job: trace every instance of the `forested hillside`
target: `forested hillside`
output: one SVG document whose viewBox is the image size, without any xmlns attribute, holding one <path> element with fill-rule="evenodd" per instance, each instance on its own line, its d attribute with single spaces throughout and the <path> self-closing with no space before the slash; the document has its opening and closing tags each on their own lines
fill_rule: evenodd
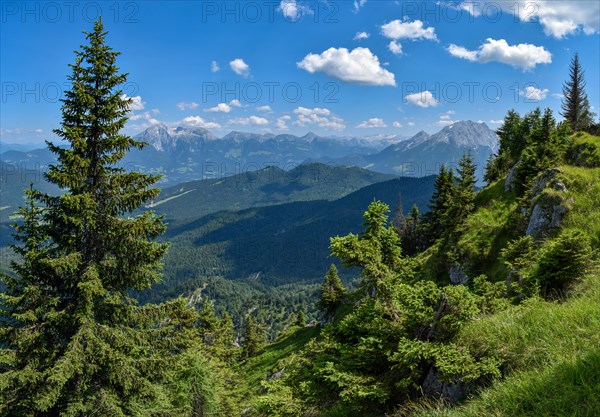
<svg viewBox="0 0 600 417">
<path fill-rule="evenodd" d="M 365 212 L 363 232 L 331 239 L 331 251 L 346 266 L 360 268 L 361 276 L 357 289 L 345 294 L 339 286 L 336 304 L 320 305 L 324 315 L 318 329 L 292 328 L 264 352 L 242 366 L 251 379 L 261 372 L 264 392 L 251 385 L 246 394 L 255 415 L 284 416 L 321 415 L 401 416 L 562 415 L 594 416 L 599 408 L 600 318 L 598 258 L 600 246 L 600 138 L 581 132 L 571 135 L 568 123 L 557 125 L 550 111 L 536 110 L 524 116 L 509 112 L 499 133 L 501 140 L 499 153 L 486 167 L 487 187 L 477 194 L 473 191 L 473 167 L 465 156 L 457 173 L 441 170 L 429 211 L 415 223 L 406 218 L 399 228 L 390 224 L 388 205 L 374 201 Z M 326 279 L 320 294 L 331 299 L 331 278 Z M 412 257 L 399 249 L 416 239 L 410 246 L 419 248 Z"/>
</svg>

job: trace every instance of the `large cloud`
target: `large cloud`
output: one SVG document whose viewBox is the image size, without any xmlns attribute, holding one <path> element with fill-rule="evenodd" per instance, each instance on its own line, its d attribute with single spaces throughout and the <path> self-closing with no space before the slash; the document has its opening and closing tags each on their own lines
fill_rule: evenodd
<svg viewBox="0 0 600 417">
<path fill-rule="evenodd" d="M 461 4 L 462 8 L 475 16 L 480 15 L 486 3 L 492 3 L 496 6 L 500 6 L 504 12 L 512 13 L 520 20 L 525 22 L 538 21 L 543 27 L 546 34 L 557 38 L 561 38 L 578 32 L 581 28 L 585 34 L 592 34 L 600 32 L 600 3 L 596 0 L 536 0 L 534 1 L 479 1 L 466 1 Z"/>
<path fill-rule="evenodd" d="M 461 46 L 451 44 L 447 49 L 449 53 L 456 57 L 475 62 L 485 63 L 494 62 L 498 62 L 510 65 L 525 70 L 533 70 L 537 64 L 547 64 L 552 62 L 552 54 L 542 46 L 538 46 L 531 44 L 526 44 L 510 45 L 503 39 L 497 40 L 490 38 L 476 50 L 469 50 Z"/>
<path fill-rule="evenodd" d="M 304 69 L 310 73 L 323 72 L 332 77 L 346 82 L 374 86 L 396 86 L 394 74 L 381 67 L 378 57 L 371 52 L 368 48 L 358 47 L 350 51 L 346 48 L 333 48 L 333 47 L 319 54 L 309 54 L 305 56 L 303 60 L 297 63 L 298 67 Z"/>
</svg>

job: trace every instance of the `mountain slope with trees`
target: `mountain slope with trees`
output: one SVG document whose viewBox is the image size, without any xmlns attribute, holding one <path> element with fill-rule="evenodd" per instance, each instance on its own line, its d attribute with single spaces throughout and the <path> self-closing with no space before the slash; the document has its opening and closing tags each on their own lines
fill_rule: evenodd
<svg viewBox="0 0 600 417">
<path fill-rule="evenodd" d="M 347 294 L 334 314 L 321 323 L 319 335 L 306 341 L 295 353 L 261 368 L 282 376 L 262 382 L 266 393 L 250 390 L 247 394 L 256 416 L 279 415 L 285 416 L 392 415 L 462 416 L 491 415 L 521 416 L 534 415 L 593 415 L 598 408 L 598 352 L 600 347 L 598 291 L 600 287 L 599 261 L 600 245 L 600 180 L 600 138 L 583 132 L 571 133 L 568 124 L 556 124 L 550 111 L 535 110 L 524 117 L 510 111 L 503 125 L 498 155 L 487 165 L 488 186 L 476 195 L 473 186 L 473 166 L 467 154 L 461 161 L 461 168 L 448 179 L 439 178 L 430 206 L 433 210 L 420 219 L 424 249 L 409 257 L 398 251 L 407 244 L 396 237 L 395 226 L 389 222 L 386 204 L 373 202 L 365 213 L 362 233 L 331 238 L 331 251 L 346 267 L 359 268 L 361 276 L 356 289 Z M 287 338 L 300 337 L 305 330 L 297 329 Z M 248 361 L 248 373 L 262 361 Z M 445 206 L 439 199 L 452 196 Z M 285 338 L 276 343 L 285 347 Z M 502 132 L 520 132 L 505 136 Z"/>
</svg>

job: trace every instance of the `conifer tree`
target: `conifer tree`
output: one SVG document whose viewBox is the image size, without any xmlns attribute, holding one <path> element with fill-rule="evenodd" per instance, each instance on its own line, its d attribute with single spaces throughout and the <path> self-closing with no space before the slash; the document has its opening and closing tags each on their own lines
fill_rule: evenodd
<svg viewBox="0 0 600 417">
<path fill-rule="evenodd" d="M 452 198 L 450 207 L 446 215 L 445 223 L 447 228 L 453 231 L 458 227 L 465 222 L 469 214 L 474 210 L 475 204 L 475 183 L 476 185 L 475 172 L 476 168 L 470 151 L 464 155 L 459 162 L 458 175 L 458 183 L 456 187 L 454 196 Z"/>
<path fill-rule="evenodd" d="M 573 131 L 577 131 L 584 130 L 593 124 L 593 114 L 591 113 L 590 106 L 587 95 L 585 91 L 586 83 L 584 77 L 584 72 L 580 65 L 578 53 L 575 53 L 571 61 L 569 71 L 569 79 L 563 86 L 563 98 L 561 107 L 562 111 L 562 115 L 570 125 Z"/>
<path fill-rule="evenodd" d="M 198 324 L 200 332 L 202 336 L 204 343 L 210 345 L 214 344 L 215 339 L 217 336 L 216 334 L 219 329 L 219 322 L 215 314 L 214 309 L 214 303 L 209 299 L 207 297 L 200 311 Z"/>
<path fill-rule="evenodd" d="M 454 174 L 452 169 L 447 170 L 444 165 L 442 165 L 434 183 L 434 192 L 430 200 L 429 207 L 429 211 L 424 218 L 427 226 L 427 232 L 429 243 L 431 243 L 440 237 L 446 228 L 445 225 L 448 210 L 449 210 L 456 187 L 455 182 Z"/>
<path fill-rule="evenodd" d="M 386 303 L 391 303 L 390 297 L 390 291 L 393 281 L 398 277 L 397 272 L 402 265 L 401 249 L 399 237 L 393 227 L 388 227 L 388 216 L 389 208 L 386 204 L 379 201 L 374 201 L 369 206 L 363 217 L 364 232 L 359 235 L 351 233 L 342 237 L 335 237 L 330 239 L 331 252 L 340 259 L 345 267 L 360 267 L 362 280 L 361 285 L 365 293 L 382 300 Z"/>
<path fill-rule="evenodd" d="M 333 313 L 337 307 L 341 304 L 346 294 L 346 290 L 343 285 L 339 276 L 338 271 L 334 264 L 331 264 L 329 270 L 325 276 L 323 284 L 321 286 L 321 293 L 319 303 L 320 310 L 327 314 Z"/>
<path fill-rule="evenodd" d="M 391 223 L 394 228 L 399 231 L 403 226 L 405 218 L 403 212 L 403 206 L 401 197 L 401 193 L 398 193 L 397 199 L 397 203 L 393 218 Z"/>
<path fill-rule="evenodd" d="M 246 319 L 242 339 L 242 356 L 245 358 L 249 358 L 255 356 L 266 343 L 266 335 L 264 326 L 255 319 L 252 315 L 248 315 Z"/>
<path fill-rule="evenodd" d="M 422 243 L 420 215 L 418 207 L 414 203 L 410 212 L 406 219 L 406 224 L 404 228 L 404 233 L 401 238 L 402 247 L 406 255 L 411 256 L 415 254 L 421 249 Z"/>
<path fill-rule="evenodd" d="M 236 344 L 236 336 L 233 322 L 229 313 L 225 311 L 218 324 L 217 338 L 215 344 L 223 353 L 219 355 L 227 362 L 233 362 L 237 355 L 238 346 Z"/>
<path fill-rule="evenodd" d="M 304 313 L 301 309 L 297 314 L 296 316 L 295 325 L 301 327 L 305 327 L 306 325 L 306 318 Z"/>
<path fill-rule="evenodd" d="M 28 190 L 28 206 L 21 210 L 26 222 L 16 230 L 16 239 L 23 245 L 15 249 L 23 260 L 13 265 L 17 278 L 4 277 L 7 287 L 0 308 L 0 416 L 98 416 L 153 415 L 174 416 L 189 415 L 197 404 L 211 403 L 201 388 L 190 389 L 188 376 L 193 372 L 190 366 L 182 366 L 189 353 L 198 352 L 199 340 L 194 324 L 198 316 L 180 299 L 161 305 L 138 306 L 128 294 L 133 289 L 145 289 L 160 278 L 161 260 L 168 246 L 153 241 L 166 229 L 160 218 L 150 212 L 134 216 L 130 212 L 158 196 L 158 190 L 151 187 L 158 177 L 119 168 L 118 163 L 132 147 L 141 148 L 143 144 L 119 132 L 124 127 L 131 102 L 118 87 L 126 81 L 126 74 L 120 74 L 115 62 L 118 54 L 105 44 L 106 33 L 99 20 L 85 37 L 90 43 L 77 52 L 69 79 L 71 86 L 62 102 L 62 123 L 55 133 L 71 146 L 64 148 L 48 143 L 49 149 L 57 155 L 58 163 L 50 166 L 45 179 L 60 187 L 64 193 L 59 197 Z M 208 367 L 201 372 L 207 378 Z"/>
</svg>

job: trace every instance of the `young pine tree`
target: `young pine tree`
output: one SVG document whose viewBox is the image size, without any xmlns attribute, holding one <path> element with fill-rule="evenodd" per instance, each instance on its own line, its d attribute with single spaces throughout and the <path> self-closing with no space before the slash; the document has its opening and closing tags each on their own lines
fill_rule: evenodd
<svg viewBox="0 0 600 417">
<path fill-rule="evenodd" d="M 473 161 L 470 151 L 464 155 L 459 162 L 458 175 L 458 182 L 448 210 L 446 215 L 445 224 L 447 229 L 451 231 L 455 231 L 459 230 L 466 220 L 469 214 L 474 210 L 475 204 L 475 172 L 476 168 Z"/>
<path fill-rule="evenodd" d="M 577 131 L 584 130 L 593 124 L 593 115 L 591 111 L 587 95 L 585 91 L 586 83 L 584 77 L 584 72 L 580 65 L 578 53 L 575 53 L 571 61 L 569 71 L 569 79 L 563 86 L 563 98 L 561 107 L 562 111 L 562 115 L 570 125 L 573 131 Z"/>
<path fill-rule="evenodd" d="M 389 208 L 386 204 L 379 201 L 373 201 L 363 215 L 365 230 L 359 236 L 352 233 L 342 237 L 334 237 L 330 239 L 331 253 L 339 258 L 345 267 L 361 267 L 361 286 L 365 293 L 382 300 L 387 303 L 392 302 L 389 298 L 392 284 L 398 277 L 397 271 L 403 266 L 399 236 L 393 227 L 387 225 Z"/>
<path fill-rule="evenodd" d="M 306 325 L 306 318 L 304 312 L 301 310 L 299 310 L 296 316 L 295 325 L 301 327 L 305 327 Z"/>
<path fill-rule="evenodd" d="M 335 310 L 343 301 L 346 294 L 346 290 L 343 285 L 339 276 L 338 271 L 334 264 L 331 264 L 329 270 L 325 276 L 323 284 L 321 286 L 321 293 L 319 303 L 319 309 L 326 314 L 331 315 Z"/>
<path fill-rule="evenodd" d="M 156 197 L 159 191 L 152 187 L 158 177 L 124 170 L 117 165 L 131 147 L 140 148 L 143 144 L 119 132 L 125 125 L 130 104 L 119 88 L 127 79 L 116 66 L 117 53 L 107 46 L 102 22 L 98 21 L 86 36 L 89 43 L 77 52 L 69 79 L 71 86 L 63 99 L 61 128 L 54 132 L 71 146 L 64 148 L 48 143 L 49 149 L 57 155 L 58 163 L 49 167 L 45 179 L 64 190 L 60 197 L 28 191 L 28 206 L 21 211 L 26 221 L 16 229 L 16 239 L 23 245 L 15 249 L 23 260 L 13 265 L 16 278 L 3 277 L 7 285 L 0 308 L 0 416 L 182 416 L 198 410 L 196 404 L 210 404 L 200 388 L 190 389 L 191 368 L 184 359 L 192 352 L 198 352 L 199 339 L 194 328 L 196 315 L 181 299 L 160 306 L 148 305 L 140 308 L 128 294 L 133 289 L 143 290 L 159 279 L 161 262 L 168 246 L 154 241 L 165 229 L 162 219 L 149 212 L 134 217 L 130 212 Z M 208 379 L 207 367 L 201 373 Z M 46 208 L 38 209 L 38 202 Z"/>
</svg>

